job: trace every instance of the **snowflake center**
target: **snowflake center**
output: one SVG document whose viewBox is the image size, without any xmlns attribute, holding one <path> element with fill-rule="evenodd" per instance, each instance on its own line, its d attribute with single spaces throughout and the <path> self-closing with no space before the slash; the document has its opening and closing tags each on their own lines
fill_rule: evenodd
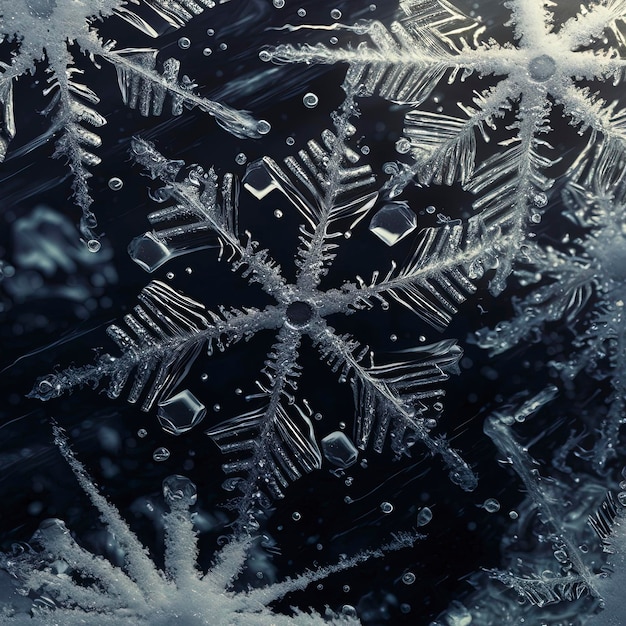
<svg viewBox="0 0 626 626">
<path fill-rule="evenodd" d="M 314 311 L 312 306 L 308 303 L 304 301 L 295 300 L 288 305 L 285 312 L 287 322 L 291 327 L 299 329 L 305 328 L 309 324 L 313 317 Z"/>
<path fill-rule="evenodd" d="M 546 54 L 543 54 L 531 59 L 528 65 L 528 69 L 531 79 L 538 82 L 543 82 L 548 80 L 554 75 L 557 66 L 555 60 L 550 56 Z"/>
</svg>

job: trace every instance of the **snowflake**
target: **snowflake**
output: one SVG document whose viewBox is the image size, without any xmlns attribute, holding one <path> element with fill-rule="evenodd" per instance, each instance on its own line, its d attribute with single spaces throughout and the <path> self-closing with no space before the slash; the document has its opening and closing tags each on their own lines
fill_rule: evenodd
<svg viewBox="0 0 626 626">
<path fill-rule="evenodd" d="M 136 403 L 144 393 L 143 410 L 149 410 L 157 401 L 165 415 L 171 401 L 192 415 L 183 429 L 187 430 L 202 417 L 203 406 L 187 391 L 170 396 L 206 343 L 210 355 L 215 345 L 221 351 L 266 329 L 276 333 L 257 386 L 261 407 L 226 421 L 207 431 L 223 452 L 235 457 L 223 467 L 243 494 L 238 505 L 241 513 L 255 509 L 260 498 L 281 497 L 285 487 L 303 473 L 320 467 L 322 458 L 307 402 L 295 399 L 301 372 L 299 355 L 302 339 L 306 336 L 341 382 L 350 382 L 356 406 L 354 438 L 359 449 L 371 446 L 379 453 L 388 439 L 396 455 L 406 454 L 417 441 L 444 460 L 453 481 L 469 491 L 477 483 L 472 471 L 443 437 L 431 435 L 443 407 L 439 385 L 456 369 L 462 351 L 452 339 L 404 350 L 400 361 L 380 362 L 368 347 L 328 325 L 327 317 L 371 308 L 377 301 L 386 309 L 391 298 L 436 327 L 443 328 L 467 294 L 474 291 L 472 280 L 482 275 L 484 264 L 493 264 L 496 234 L 486 231 L 480 221 L 454 222 L 421 231 L 412 257 L 399 267 L 394 263 L 387 273 L 374 272 L 369 283 L 361 278 L 324 291 L 319 285 L 331 268 L 346 220 L 354 226 L 375 206 L 378 197 L 370 167 L 358 164 L 359 156 L 346 145 L 354 129 L 348 118 L 355 114 L 355 86 L 346 83 L 347 99 L 334 117 L 336 132 L 324 131 L 321 144 L 311 140 L 297 158 L 288 157 L 283 168 L 268 156 L 249 166 L 243 185 L 258 198 L 278 188 L 304 219 L 296 259 L 296 281 L 288 283 L 266 249 L 261 249 L 247 230 L 245 243 L 238 238 L 238 189 L 233 175 L 224 175 L 221 185 L 214 171 L 193 166 L 181 181 L 183 162 L 167 160 L 149 142 L 135 140 L 132 154 L 151 176 L 166 184 L 153 194 L 168 206 L 148 216 L 152 223 L 164 226 L 132 241 L 130 254 L 149 271 L 176 255 L 209 246 L 208 234 L 216 235 L 221 254 L 252 283 L 256 283 L 276 302 L 261 309 L 220 307 L 217 313 L 157 280 L 144 289 L 134 313 L 125 317 L 126 330 L 114 324 L 108 331 L 124 353 L 120 358 L 102 354 L 93 366 L 73 367 L 39 380 L 30 395 L 45 401 L 81 385 L 97 386 L 102 378 L 109 378 L 108 396 L 117 397 L 135 370 L 128 400 Z M 337 432 L 326 443 L 346 467 L 356 460 L 357 448 L 345 434 Z M 385 205 L 371 220 L 381 227 L 381 214 L 393 222 L 407 215 L 406 205 Z"/>
<path fill-rule="evenodd" d="M 573 380 L 583 370 L 598 380 L 611 379 L 612 392 L 607 399 L 607 413 L 597 431 L 598 437 L 593 454 L 593 463 L 599 469 L 615 454 L 626 404 L 626 329 L 624 272 L 626 233 L 624 186 L 602 184 L 593 176 L 584 187 L 595 187 L 595 191 L 586 191 L 580 183 L 570 183 L 562 195 L 571 220 L 584 229 L 584 235 L 573 239 L 567 234 L 564 239 L 572 244 L 569 250 L 562 251 L 552 246 L 525 246 L 527 267 L 520 267 L 518 274 L 524 286 L 534 285 L 524 296 L 513 298 L 515 317 L 509 321 L 501 321 L 492 329 L 483 328 L 476 333 L 477 343 L 494 355 L 518 345 L 525 339 L 541 340 L 541 331 L 548 322 L 563 321 L 574 335 L 571 343 L 572 351 L 551 362 L 566 381 Z"/>
<path fill-rule="evenodd" d="M 626 1 L 608 0 L 582 5 L 577 15 L 565 21 L 558 30 L 554 28 L 553 2 L 514 0 L 504 3 L 511 13 L 510 22 L 515 42 L 501 44 L 494 38 L 484 38 L 486 27 L 444 0 L 402 0 L 405 20 L 393 22 L 389 29 L 376 20 L 349 27 L 336 24 L 328 29 L 349 29 L 372 40 L 344 49 L 322 45 L 281 45 L 261 52 L 261 59 L 282 62 L 329 63 L 346 62 L 357 72 L 368 94 L 377 93 L 391 101 L 413 107 L 405 116 L 405 137 L 398 144 L 400 152 L 412 151 L 414 165 L 396 164 L 388 186 L 391 195 L 397 194 L 414 178 L 423 185 L 459 182 L 478 197 L 474 205 L 487 224 L 499 224 L 511 237 L 511 249 L 500 260 L 505 265 L 492 282 L 493 293 L 501 292 L 513 261 L 531 226 L 539 222 L 553 180 L 548 170 L 559 160 L 549 155 L 553 148 L 546 138 L 553 132 L 554 107 L 559 107 L 579 134 L 589 131 L 589 141 L 578 160 L 595 157 L 594 167 L 601 169 L 622 168 L 626 147 L 626 110 L 618 107 L 617 99 L 610 103 L 585 84 L 591 81 L 619 85 L 624 72 Z M 499 80 L 489 87 L 474 91 L 471 103 L 458 102 L 462 115 L 450 115 L 439 109 L 431 111 L 422 106 L 443 83 L 454 84 L 474 74 L 484 81 L 491 76 Z M 492 130 L 501 148 L 477 165 L 477 136 L 488 142 Z M 601 145 L 594 155 L 600 137 Z"/>
<path fill-rule="evenodd" d="M 2 116 L 0 132 L 0 160 L 5 158 L 10 141 L 16 134 L 16 127 L 13 90 L 15 82 L 27 74 L 34 75 L 39 61 L 45 61 L 47 76 L 44 95 L 53 95 L 43 113 L 51 116 L 50 135 L 60 134 L 54 156 L 66 158 L 74 178 L 73 186 L 75 203 L 82 209 L 81 232 L 93 252 L 99 249 L 99 242 L 94 230 L 98 224 L 90 208 L 93 202 L 89 190 L 90 168 L 100 163 L 100 158 L 92 151 L 102 143 L 99 135 L 88 127 L 101 128 L 107 121 L 94 107 L 99 103 L 99 96 L 87 85 L 78 80 L 83 71 L 75 67 L 73 49 L 88 56 L 97 68 L 97 59 L 102 59 L 115 67 L 124 103 L 145 116 L 161 114 L 166 97 L 171 98 L 171 114 L 180 115 L 184 105 L 195 106 L 215 117 L 222 126 L 238 136 L 259 137 L 259 124 L 247 114 L 197 95 L 195 82 L 186 75 L 179 78 L 180 62 L 172 58 L 163 62 L 163 73 L 157 70 L 157 48 L 116 49 L 114 41 L 102 41 L 94 24 L 95 20 L 117 15 L 153 38 L 159 34 L 144 19 L 130 10 L 125 0 L 99 0 L 88 2 L 73 0 L 0 0 L 0 36 L 2 41 L 14 41 L 17 45 L 8 62 L 0 62 L 0 109 Z M 143 0 L 145 4 L 175 29 L 206 9 L 216 5 L 212 0 Z"/>
<path fill-rule="evenodd" d="M 119 568 L 100 555 L 93 555 L 75 541 L 62 521 L 54 519 L 43 521 L 31 542 L 40 549 L 29 548 L 13 555 L 0 555 L 0 565 L 19 582 L 22 594 L 35 598 L 30 617 L 6 605 L 0 611 L 0 624 L 34 624 L 66 626 L 89 624 L 101 626 L 129 623 L 135 625 L 168 626 L 174 623 L 214 626 L 292 625 L 358 624 L 359 620 L 348 613 L 338 616 L 327 610 L 327 619 L 314 612 L 303 612 L 294 607 L 294 617 L 274 613 L 268 605 L 291 592 L 301 590 L 314 582 L 373 558 L 382 557 L 386 552 L 411 546 L 417 536 L 403 535 L 382 548 L 345 559 L 338 564 L 314 569 L 297 576 L 261 587 L 235 591 L 233 586 L 244 567 L 253 539 L 245 534 L 234 537 L 220 550 L 212 567 L 204 574 L 197 566 L 198 549 L 191 508 L 197 500 L 195 485 L 187 478 L 177 475 L 166 478 L 163 483 L 163 493 L 171 511 L 162 515 L 165 534 L 164 570 L 159 569 L 118 511 L 101 495 L 81 462 L 76 459 L 62 430 L 55 425 L 55 441 L 79 483 L 100 515 L 103 523 L 124 554 L 124 564 Z"/>
</svg>

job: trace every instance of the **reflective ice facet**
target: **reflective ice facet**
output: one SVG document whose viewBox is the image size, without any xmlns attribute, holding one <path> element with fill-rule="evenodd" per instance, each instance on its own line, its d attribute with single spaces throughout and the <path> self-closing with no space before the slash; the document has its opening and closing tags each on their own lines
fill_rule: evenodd
<svg viewBox="0 0 626 626">
<path fill-rule="evenodd" d="M 188 390 L 184 390 L 168 399 L 159 403 L 158 408 L 157 417 L 164 431 L 174 435 L 179 435 L 188 431 L 201 422 L 205 415 L 206 409 L 204 405 Z"/>
<path fill-rule="evenodd" d="M 246 189 L 258 199 L 262 199 L 278 186 L 277 185 L 267 170 L 262 160 L 258 160 L 248 166 L 246 173 L 243 179 L 243 184 Z"/>
<path fill-rule="evenodd" d="M 153 233 L 148 232 L 143 235 L 137 237 L 132 240 L 128 247 L 128 252 L 131 258 L 144 270 L 151 273 L 176 255 L 161 241 L 155 237 Z"/>
<path fill-rule="evenodd" d="M 370 231 L 380 238 L 387 246 L 392 246 L 405 237 L 417 228 L 417 218 L 415 214 L 408 206 L 405 202 L 392 202 L 385 205 L 373 216 L 369 227 Z"/>
<path fill-rule="evenodd" d="M 328 461 L 341 468 L 346 468 L 352 465 L 356 462 L 358 455 L 358 451 L 352 442 L 343 432 L 335 431 L 326 436 L 321 440 L 321 444 L 324 455 Z"/>
</svg>

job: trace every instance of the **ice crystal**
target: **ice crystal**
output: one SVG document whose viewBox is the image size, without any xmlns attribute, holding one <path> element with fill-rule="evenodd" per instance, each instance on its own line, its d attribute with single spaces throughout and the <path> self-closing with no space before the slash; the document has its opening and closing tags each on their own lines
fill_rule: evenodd
<svg viewBox="0 0 626 626">
<path fill-rule="evenodd" d="M 261 309 L 219 307 L 217 312 L 155 280 L 141 292 L 140 305 L 124 319 L 126 328 L 113 324 L 108 331 L 123 352 L 121 358 L 103 354 L 93 366 L 73 367 L 39 380 L 30 395 L 46 401 L 83 384 L 95 386 L 108 377 L 107 395 L 117 398 L 134 372 L 127 398 L 148 411 L 158 399 L 168 399 L 206 344 L 210 354 L 215 346 L 222 351 L 242 339 L 248 340 L 262 330 L 275 331 L 275 340 L 257 384 L 262 406 L 211 427 L 207 432 L 225 454 L 235 457 L 224 466 L 242 493 L 240 511 L 252 510 L 264 492 L 279 498 L 290 481 L 321 466 L 322 459 L 309 405 L 296 396 L 301 370 L 299 355 L 303 338 L 308 337 L 321 359 L 352 388 L 356 412 L 353 436 L 357 448 L 381 451 L 387 440 L 397 455 L 406 454 L 417 441 L 444 460 L 455 483 L 470 491 L 477 482 L 472 470 L 443 437 L 431 434 L 441 410 L 442 383 L 456 369 L 462 351 L 453 339 L 404 350 L 400 361 L 382 361 L 352 335 L 335 332 L 326 319 L 331 315 L 350 313 L 395 300 L 435 327 L 443 328 L 467 294 L 474 292 L 473 282 L 493 260 L 496 233 L 487 232 L 480 221 L 454 222 L 420 231 L 412 258 L 384 273 L 374 272 L 370 282 L 359 277 L 336 288 L 322 290 L 321 282 L 332 266 L 343 224 L 359 222 L 378 201 L 370 167 L 358 164 L 358 155 L 347 146 L 354 127 L 348 121 L 355 112 L 355 87 L 346 83 L 347 98 L 335 120 L 335 132 L 324 131 L 321 143 L 314 141 L 281 166 L 268 156 L 249 166 L 243 185 L 258 198 L 277 188 L 304 220 L 295 260 L 296 280 L 289 284 L 267 249 L 260 249 L 248 231 L 242 243 L 238 233 L 238 192 L 236 179 L 228 173 L 220 183 L 216 174 L 193 165 L 181 179 L 183 162 L 165 159 L 152 144 L 138 139 L 133 144 L 133 156 L 153 178 L 165 183 L 155 194 L 167 205 L 149 216 L 156 229 L 135 240 L 129 249 L 139 263 L 156 248 L 168 256 L 206 247 L 212 233 L 222 256 L 251 283 L 256 283 L 276 302 Z M 149 270 L 153 261 L 141 264 Z"/>
<path fill-rule="evenodd" d="M 573 334 L 570 351 L 552 360 L 552 364 L 568 382 L 584 371 L 598 380 L 609 379 L 613 390 L 607 398 L 607 412 L 599 428 L 593 455 L 593 463 L 600 469 L 615 454 L 626 405 L 626 368 L 623 340 L 626 331 L 624 271 L 626 223 L 624 219 L 625 195 L 624 185 L 609 185 L 595 177 L 585 182 L 586 191 L 580 183 L 570 183 L 562 195 L 572 228 L 582 228 L 582 236 L 563 238 L 570 247 L 534 244 L 526 247 L 526 264 L 520 267 L 518 275 L 526 286 L 527 294 L 513 299 L 515 315 L 510 321 L 501 321 L 492 329 L 483 328 L 476 333 L 478 344 L 494 355 L 519 345 L 523 339 L 541 340 L 543 329 L 548 322 L 561 321 Z"/>
<path fill-rule="evenodd" d="M 410 546 L 416 537 L 402 536 L 383 548 L 344 559 L 339 564 L 313 569 L 294 577 L 260 587 L 237 590 L 234 586 L 244 567 L 253 538 L 245 534 L 236 536 L 220 549 L 213 565 L 207 572 L 201 572 L 197 564 L 198 548 L 191 507 L 197 499 L 195 485 L 184 476 L 172 476 L 164 479 L 163 494 L 170 509 L 163 517 L 165 536 L 164 568 L 158 567 L 118 511 L 98 490 L 83 465 L 74 455 L 63 432 L 55 425 L 55 441 L 82 488 L 100 514 L 101 521 L 114 537 L 124 555 L 124 563 L 118 567 L 103 557 L 91 553 L 76 542 L 63 522 L 57 519 L 44 520 L 32 541 L 34 547 L 0 557 L 0 565 L 18 581 L 22 594 L 29 594 L 35 600 L 29 615 L 5 606 L 0 618 L 2 624 L 35 624 L 65 626 L 92 624 L 100 626 L 125 624 L 159 626 L 168 626 L 172 624 L 226 626 L 289 625 L 359 624 L 359 620 L 349 615 L 337 615 L 328 610 L 325 619 L 317 613 L 293 609 L 294 616 L 276 614 L 269 605 L 290 592 L 301 590 L 333 573 L 353 567 L 372 557 L 381 557 L 385 552 Z"/>
<path fill-rule="evenodd" d="M 329 27 L 337 30 L 348 29 L 368 38 L 356 47 L 284 44 L 262 52 L 262 58 L 279 62 L 330 63 L 347 62 L 359 76 L 368 94 L 376 93 L 391 101 L 412 107 L 405 116 L 405 133 L 415 163 L 396 167 L 389 185 L 391 195 L 397 195 L 413 177 L 421 185 L 459 183 L 478 197 L 474 204 L 487 224 L 497 224 L 512 237 L 511 247 L 499 260 L 504 265 L 492 282 L 493 292 L 501 291 L 518 250 L 534 224 L 539 222 L 554 180 L 551 167 L 563 157 L 550 144 L 560 108 L 578 134 L 588 133 L 588 144 L 578 159 L 594 158 L 594 167 L 606 170 L 622 166 L 626 148 L 625 109 L 620 108 L 617 88 L 623 78 L 624 64 L 626 5 L 622 0 L 607 0 L 582 4 L 578 14 L 556 27 L 552 8 L 560 4 L 546 1 L 511 0 L 504 5 L 509 8 L 514 41 L 500 43 L 478 19 L 467 16 L 445 0 L 403 0 L 400 4 L 406 16 L 387 27 L 379 21 L 366 21 L 351 27 L 336 25 Z M 472 74 L 491 85 L 476 89 L 470 101 L 457 102 L 461 115 L 440 108 L 429 110 L 429 100 L 436 89 L 445 92 L 445 85 L 467 80 Z M 478 138 L 489 143 L 490 135 L 496 138 L 497 146 L 485 160 L 477 160 Z M 588 85 L 592 80 L 602 85 L 614 100 L 608 100 Z"/>
<path fill-rule="evenodd" d="M 95 90 L 83 82 L 82 71 L 75 64 L 76 54 L 87 55 L 96 68 L 101 59 L 115 67 L 124 103 L 144 115 L 161 115 L 166 99 L 171 100 L 171 114 L 180 116 L 184 106 L 195 106 L 213 116 L 225 128 L 236 135 L 259 137 L 258 123 L 247 114 L 198 95 L 194 80 L 185 75 L 179 78 L 180 62 L 172 57 L 162 62 L 162 72 L 157 67 L 158 50 L 151 47 L 116 48 L 116 42 L 103 40 L 98 33 L 96 21 L 113 16 L 121 18 L 152 38 L 159 34 L 144 18 L 129 8 L 126 0 L 97 0 L 89 2 L 78 2 L 74 0 L 1 0 L 0 5 L 0 40 L 14 42 L 16 47 L 9 60 L 1 61 L 0 90 L 0 160 L 5 159 L 11 138 L 17 133 L 14 97 L 14 84 L 25 76 L 35 74 L 38 62 L 45 62 L 47 77 L 43 94 L 51 98 L 43 113 L 52 117 L 48 135 L 58 135 L 54 156 L 66 159 L 73 175 L 74 202 L 82 209 L 81 232 L 92 251 L 99 249 L 96 218 L 90 207 L 93 201 L 89 189 L 90 170 L 101 162 L 95 151 L 102 142 L 97 130 L 106 124 L 106 119 L 96 110 L 100 100 Z M 214 0 L 143 0 L 144 4 L 172 27 L 179 28 L 194 16 L 215 5 Z"/>
</svg>

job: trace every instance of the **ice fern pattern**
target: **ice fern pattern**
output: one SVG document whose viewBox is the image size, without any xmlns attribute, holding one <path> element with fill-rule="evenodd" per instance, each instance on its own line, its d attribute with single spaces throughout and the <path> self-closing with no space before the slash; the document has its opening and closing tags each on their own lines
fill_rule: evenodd
<svg viewBox="0 0 626 626">
<path fill-rule="evenodd" d="M 500 258 L 501 269 L 491 282 L 494 293 L 500 293 L 517 253 L 541 218 L 554 179 L 555 166 L 564 157 L 553 145 L 560 110 L 567 118 L 575 133 L 587 135 L 588 142 L 566 166 L 575 168 L 580 161 L 593 160 L 593 168 L 613 170 L 622 167 L 626 148 L 625 115 L 619 99 L 624 66 L 626 4 L 620 0 L 608 0 L 581 5 L 579 13 L 557 26 L 552 8 L 564 4 L 542 1 L 511 0 L 504 5 L 509 9 L 514 42 L 500 42 L 480 20 L 467 16 L 446 0 L 407 0 L 400 3 L 405 16 L 387 26 L 374 20 L 351 27 L 336 25 L 335 30 L 351 30 L 366 39 L 356 47 L 282 44 L 262 53 L 264 59 L 279 62 L 348 63 L 352 72 L 358 72 L 366 93 L 407 106 L 404 133 L 414 163 L 397 163 L 388 184 L 388 193 L 398 195 L 411 180 L 423 185 L 459 183 L 477 197 L 473 206 L 487 224 L 497 224 L 513 241 Z M 473 75 L 478 81 L 470 101 L 458 101 L 459 113 L 433 106 L 434 91 L 446 92 L 447 86 L 467 80 Z M 595 84 L 603 84 L 602 96 Z M 496 147 L 487 148 L 491 138 Z"/>
<path fill-rule="evenodd" d="M 301 590 L 333 573 L 354 567 L 370 558 L 383 556 L 385 552 L 411 546 L 413 539 L 407 536 L 397 539 L 382 548 L 344 559 L 339 564 L 315 569 L 286 580 L 245 590 L 234 590 L 234 584 L 243 569 L 254 539 L 246 533 L 232 538 L 219 551 L 211 568 L 203 573 L 197 566 L 197 531 L 194 527 L 192 508 L 197 498 L 195 484 L 179 474 L 165 478 L 162 492 L 170 510 L 163 515 L 165 553 L 163 570 L 158 567 L 117 510 L 98 490 L 82 463 L 75 457 L 63 432 L 55 425 L 55 442 L 91 503 L 100 513 L 101 521 L 113 536 L 124 556 L 124 564 L 118 567 L 102 556 L 91 553 L 76 542 L 63 522 L 58 519 L 45 520 L 33 537 L 32 546 L 13 555 L 0 557 L 0 566 L 14 577 L 22 590 L 36 600 L 29 614 L 12 610 L 7 604 L 0 616 L 0 624 L 21 624 L 70 626 L 84 624 L 103 626 L 127 623 L 135 625 L 167 626 L 174 623 L 219 626 L 289 625 L 295 623 L 312 626 L 360 624 L 359 620 L 346 614 L 338 615 L 329 610 L 324 618 L 317 613 L 293 609 L 294 615 L 275 613 L 269 605 L 289 593 Z"/>
<path fill-rule="evenodd" d="M 242 184 L 259 198 L 275 189 L 283 193 L 304 221 L 296 258 L 296 280 L 289 284 L 267 249 L 261 249 L 248 232 L 242 242 L 239 231 L 237 180 L 227 173 L 220 182 L 215 173 L 193 165 L 181 180 L 182 162 L 168 160 L 151 144 L 139 139 L 133 143 L 133 157 L 151 176 L 165 185 L 155 193 L 166 205 L 148 217 L 156 228 L 131 243 L 131 254 L 148 270 L 163 258 L 210 245 L 252 284 L 257 284 L 276 302 L 262 309 L 221 307 L 212 311 L 156 280 L 143 289 L 138 307 L 124 319 L 124 325 L 112 325 L 108 332 L 123 352 L 120 358 L 102 354 L 94 365 L 70 368 L 37 381 L 31 396 L 46 400 L 83 385 L 96 386 L 108 378 L 107 395 L 117 397 L 129 386 L 128 399 L 148 411 L 156 400 L 169 396 L 203 348 L 223 350 L 266 329 L 276 334 L 257 385 L 261 405 L 210 428 L 207 432 L 225 454 L 232 458 L 223 468 L 239 483 L 239 511 L 251 511 L 260 497 L 280 497 L 290 482 L 321 465 L 322 459 L 308 404 L 297 397 L 298 382 L 302 374 L 298 356 L 306 336 L 321 358 L 353 390 L 355 409 L 354 434 L 356 446 L 380 452 L 387 441 L 396 455 L 405 455 L 416 442 L 444 461 L 454 482 L 471 491 L 477 480 L 468 465 L 442 436 L 432 433 L 438 413 L 433 407 L 444 393 L 442 385 L 455 370 L 462 353 L 455 341 L 446 340 L 405 351 L 400 360 L 378 359 L 367 346 L 350 334 L 336 332 L 326 319 L 332 314 L 348 314 L 395 300 L 435 327 L 444 327 L 459 304 L 475 290 L 473 282 L 493 260 L 494 237 L 480 222 L 456 223 L 425 229 L 418 235 L 414 255 L 402 266 L 393 265 L 386 273 L 375 272 L 369 282 L 360 277 L 337 288 L 322 290 L 322 278 L 332 269 L 341 223 L 357 223 L 376 205 L 377 195 L 370 167 L 358 163 L 357 155 L 348 145 L 353 129 L 349 119 L 355 114 L 354 87 L 346 83 L 346 100 L 335 118 L 335 128 L 280 165 L 268 157 L 250 165 Z"/>
<path fill-rule="evenodd" d="M 11 139 L 16 135 L 16 106 L 22 106 L 14 101 L 14 86 L 26 75 L 35 75 L 38 62 L 45 61 L 47 74 L 44 92 L 50 101 L 42 113 L 50 117 L 49 136 L 57 135 L 55 156 L 66 159 L 73 176 L 74 201 L 82 209 L 81 234 L 92 251 L 99 249 L 96 218 L 91 208 L 93 201 L 89 188 L 90 171 L 101 162 L 96 152 L 102 141 L 97 130 L 106 124 L 106 118 L 98 111 L 99 95 L 82 78 L 83 71 L 75 65 L 76 54 L 87 55 L 97 69 L 101 60 L 115 67 L 124 104 L 146 116 L 161 114 L 166 105 L 173 115 L 181 115 L 184 106 L 196 107 L 214 117 L 226 130 L 240 136 L 259 137 L 258 124 L 248 113 L 235 110 L 197 94 L 195 80 L 185 75 L 179 76 L 180 62 L 174 57 L 158 62 L 158 49 L 151 47 L 117 49 L 114 41 L 105 41 L 99 36 L 96 21 L 111 17 L 121 18 L 152 39 L 159 33 L 148 21 L 132 10 L 124 0 L 101 0 L 85 3 L 72 0 L 28 0 L 21 2 L 3 0 L 0 4 L 0 38 L 16 43 L 17 49 L 8 59 L 1 61 L 0 90 L 0 159 L 5 159 Z M 152 10 L 156 18 L 177 29 L 206 9 L 216 6 L 213 0 L 145 0 L 144 4 Z"/>
</svg>

